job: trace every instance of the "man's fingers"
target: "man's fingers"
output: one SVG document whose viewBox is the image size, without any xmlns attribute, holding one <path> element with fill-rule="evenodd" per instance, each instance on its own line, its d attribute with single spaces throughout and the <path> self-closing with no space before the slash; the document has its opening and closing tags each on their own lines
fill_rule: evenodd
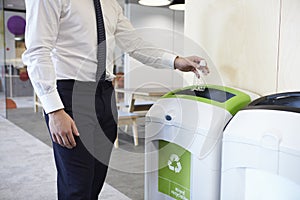
<svg viewBox="0 0 300 200">
<path fill-rule="evenodd" d="M 53 141 L 54 142 L 64 147 L 64 142 L 62 140 L 60 136 L 53 133 L 51 133 Z"/>
<path fill-rule="evenodd" d="M 58 143 L 59 143 L 59 142 L 55 134 L 51 133 L 52 138 L 53 142 Z"/>
<path fill-rule="evenodd" d="M 76 125 L 74 121 L 73 121 L 71 125 L 71 128 L 74 134 L 74 135 L 79 136 L 80 136 L 79 132 Z"/>
<path fill-rule="evenodd" d="M 66 135 L 68 134 L 63 134 L 61 137 L 62 141 L 64 146 L 70 149 L 72 148 L 72 147 Z"/>
<path fill-rule="evenodd" d="M 76 146 L 76 143 L 72 132 L 69 132 L 66 136 L 71 146 L 74 147 Z"/>
<path fill-rule="evenodd" d="M 201 60 L 205 60 L 204 59 L 198 56 L 189 56 L 191 57 L 186 57 L 193 62 L 195 62 L 199 64 L 201 61 Z"/>
<path fill-rule="evenodd" d="M 205 75 L 208 75 L 209 74 L 209 70 L 208 67 L 204 67 L 201 66 L 197 68 Z"/>
<path fill-rule="evenodd" d="M 53 135 L 55 136 L 57 141 L 58 141 L 58 145 L 59 144 L 62 146 L 64 146 L 64 144 L 60 136 L 58 135 Z"/>
<path fill-rule="evenodd" d="M 191 71 L 193 71 L 198 79 L 200 78 L 200 75 L 197 69 L 195 68 Z"/>
<path fill-rule="evenodd" d="M 203 58 L 203 61 L 202 59 L 198 65 L 197 64 L 197 69 L 198 69 L 205 75 L 207 75 L 209 73 L 209 69 L 207 65 L 207 63 Z"/>
<path fill-rule="evenodd" d="M 57 143 L 63 147 L 66 147 L 70 149 L 76 146 L 76 143 L 74 138 L 72 132 L 68 132 L 70 133 L 58 135 L 54 134 L 52 134 L 53 141 L 56 143 Z"/>
</svg>

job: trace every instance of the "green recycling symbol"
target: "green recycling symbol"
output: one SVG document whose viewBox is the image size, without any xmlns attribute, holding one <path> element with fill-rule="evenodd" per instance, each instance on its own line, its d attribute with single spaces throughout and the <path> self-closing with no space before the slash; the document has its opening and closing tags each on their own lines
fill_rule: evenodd
<svg viewBox="0 0 300 200">
<path fill-rule="evenodd" d="M 175 154 L 171 154 L 171 155 L 168 161 L 168 168 L 172 171 L 176 173 L 181 173 L 179 172 L 183 169 L 182 168 L 180 161 L 180 157 L 179 156 Z"/>
</svg>

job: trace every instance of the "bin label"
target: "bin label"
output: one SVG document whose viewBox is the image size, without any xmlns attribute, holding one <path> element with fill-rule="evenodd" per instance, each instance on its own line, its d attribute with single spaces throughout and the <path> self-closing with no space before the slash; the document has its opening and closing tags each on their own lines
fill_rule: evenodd
<svg viewBox="0 0 300 200">
<path fill-rule="evenodd" d="M 158 183 L 158 191 L 167 195 L 177 200 L 190 200 L 190 182 L 191 160 L 191 153 L 178 145 L 161 140 L 159 143 L 159 160 Z"/>
<path fill-rule="evenodd" d="M 180 157 L 179 156 L 175 154 L 171 154 L 170 159 L 168 161 L 168 166 L 170 170 L 175 172 L 176 173 L 180 173 L 182 168 L 180 161 Z"/>
</svg>

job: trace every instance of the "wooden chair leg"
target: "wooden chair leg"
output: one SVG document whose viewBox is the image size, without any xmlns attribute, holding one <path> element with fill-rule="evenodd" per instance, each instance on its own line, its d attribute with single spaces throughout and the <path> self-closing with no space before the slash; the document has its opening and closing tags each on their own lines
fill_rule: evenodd
<svg viewBox="0 0 300 200">
<path fill-rule="evenodd" d="M 34 92 L 34 112 L 38 112 L 38 98 L 36 94 Z"/>
<path fill-rule="evenodd" d="M 138 133 L 136 119 L 133 119 L 132 129 L 133 133 L 134 141 L 134 145 L 137 146 L 138 144 Z"/>
<path fill-rule="evenodd" d="M 117 131 L 116 141 L 115 139 L 114 146 L 115 148 L 119 148 L 118 136 L 118 132 Z"/>
<path fill-rule="evenodd" d="M 128 131 L 128 125 L 125 125 L 124 130 L 125 133 L 129 132 Z"/>
</svg>

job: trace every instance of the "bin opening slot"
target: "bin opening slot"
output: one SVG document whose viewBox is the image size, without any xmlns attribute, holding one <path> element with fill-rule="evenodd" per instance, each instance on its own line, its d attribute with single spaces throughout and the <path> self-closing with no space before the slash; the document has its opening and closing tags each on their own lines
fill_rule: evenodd
<svg viewBox="0 0 300 200">
<path fill-rule="evenodd" d="M 185 90 L 181 90 L 173 94 L 178 95 L 182 95 L 195 96 L 204 98 L 213 100 L 218 102 L 223 103 L 235 96 L 236 95 L 225 91 L 224 91 L 212 88 L 204 88 L 206 89 L 202 91 L 196 90 L 187 89 Z"/>
<path fill-rule="evenodd" d="M 289 107 L 300 108 L 300 96 L 283 96 L 279 98 L 266 98 L 265 100 L 258 103 L 255 105 L 270 105 L 285 106 Z"/>
</svg>

